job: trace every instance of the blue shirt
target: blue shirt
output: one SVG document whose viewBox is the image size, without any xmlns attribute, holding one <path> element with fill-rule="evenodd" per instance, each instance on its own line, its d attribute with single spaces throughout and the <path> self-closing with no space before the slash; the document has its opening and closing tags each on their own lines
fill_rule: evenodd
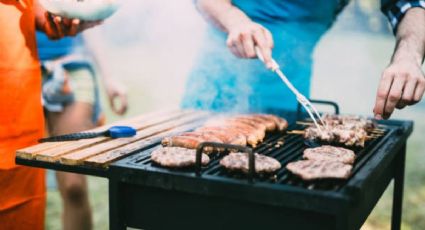
<svg viewBox="0 0 425 230">
<path fill-rule="evenodd" d="M 232 55 L 226 46 L 226 34 L 211 26 L 206 33 L 201 51 L 187 82 L 186 89 L 182 104 L 186 108 L 193 108 L 217 111 L 262 112 L 269 110 L 295 110 L 297 103 L 295 97 L 277 75 L 266 69 L 258 59 L 240 59 Z M 312 65 L 312 54 L 319 39 L 329 28 L 335 20 L 337 14 L 347 2 L 336 0 L 332 1 L 326 0 L 309 1 L 299 0 L 266 0 L 262 1 L 254 0 L 233 0 L 233 4 L 244 12 L 254 21 L 264 26 L 272 33 L 275 46 L 273 50 L 273 56 L 289 79 L 300 92 L 309 97 Z"/>
<path fill-rule="evenodd" d="M 265 69 L 264 65 L 257 59 L 248 60 L 234 57 L 224 44 L 228 35 L 209 25 L 201 50 L 194 67 L 188 78 L 185 94 L 182 103 L 182 107 L 212 110 L 217 111 L 258 112 L 287 110 L 292 111 L 296 109 L 297 103 L 296 98 L 276 75 Z M 308 98 L 310 94 L 310 89 L 312 65 L 312 54 L 316 45 L 320 38 L 330 27 L 338 14 L 349 0 L 318 0 L 314 1 L 296 0 L 233 0 L 232 4 L 240 9 L 255 22 L 259 23 L 265 27 L 272 33 L 275 46 L 273 50 L 273 56 L 288 78 L 299 91 Z M 390 19 L 394 29 L 409 7 L 425 7 L 425 1 L 387 0 L 382 0 L 382 9 Z"/>
<path fill-rule="evenodd" d="M 74 37 L 65 37 L 61 39 L 57 40 L 50 40 L 45 34 L 41 32 L 37 32 L 36 34 L 39 59 L 42 61 L 51 60 L 65 56 L 71 54 L 75 52 L 80 52 L 83 46 L 83 40 L 80 34 Z"/>
</svg>

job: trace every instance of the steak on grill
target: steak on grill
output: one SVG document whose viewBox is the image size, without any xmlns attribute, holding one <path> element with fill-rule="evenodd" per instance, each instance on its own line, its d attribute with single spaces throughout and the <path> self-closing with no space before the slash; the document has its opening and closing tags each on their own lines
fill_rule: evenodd
<svg viewBox="0 0 425 230">
<path fill-rule="evenodd" d="M 317 160 L 301 160 L 294 162 L 288 163 L 286 167 L 289 171 L 306 181 L 320 179 L 347 179 L 351 174 L 352 166 L 347 164 L 342 163 L 337 161 Z"/>
<path fill-rule="evenodd" d="M 249 157 L 248 153 L 243 153 L 239 152 L 237 153 L 231 153 L 227 155 L 220 160 L 220 165 L 230 171 L 238 171 L 244 173 L 249 173 Z M 255 173 L 261 173 L 266 174 L 275 172 L 281 168 L 280 162 L 273 158 L 260 154 L 255 153 Z"/>
<path fill-rule="evenodd" d="M 351 126 L 338 125 L 334 126 L 321 126 L 321 130 L 314 126 L 309 127 L 305 130 L 304 137 L 305 139 L 319 140 L 331 143 L 336 143 L 343 144 L 347 146 L 357 146 L 364 147 L 365 142 L 367 138 L 367 133 L 364 129 L 358 128 L 353 129 Z"/>
<path fill-rule="evenodd" d="M 371 130 L 377 127 L 376 123 L 372 120 L 361 116 L 355 115 L 343 115 L 327 114 L 323 114 L 322 118 L 326 124 L 327 125 L 333 126 L 338 125 L 342 125 L 356 129 L 359 128 L 367 130 Z"/>
<path fill-rule="evenodd" d="M 345 148 L 340 147 L 336 147 L 328 145 L 318 147 L 314 148 L 308 148 L 304 150 L 303 154 L 303 158 L 309 160 L 319 160 L 336 161 L 341 162 L 347 164 L 353 164 L 355 160 L 356 155 L 353 151 Z"/>
<path fill-rule="evenodd" d="M 184 148 L 176 147 L 160 147 L 154 150 L 151 154 L 151 160 L 157 164 L 166 167 L 175 168 L 179 168 L 191 166 L 195 165 L 196 159 L 196 150 Z M 202 153 L 201 161 L 202 165 L 207 165 L 210 160 L 207 154 Z"/>
</svg>

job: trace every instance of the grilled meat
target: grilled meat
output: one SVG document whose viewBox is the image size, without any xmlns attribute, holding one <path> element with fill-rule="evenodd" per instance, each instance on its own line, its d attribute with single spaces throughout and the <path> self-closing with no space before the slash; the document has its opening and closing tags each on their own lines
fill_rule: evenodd
<svg viewBox="0 0 425 230">
<path fill-rule="evenodd" d="M 234 117 L 236 119 L 245 120 L 249 121 L 254 122 L 257 124 L 261 124 L 265 126 L 266 130 L 267 131 L 272 132 L 270 131 L 275 131 L 277 128 L 276 124 L 273 120 L 264 118 L 256 115 L 238 115 Z"/>
<path fill-rule="evenodd" d="M 178 168 L 191 166 L 195 165 L 196 159 L 196 150 L 184 148 L 176 147 L 161 147 L 151 152 L 151 160 L 157 164 L 165 167 Z M 202 165 L 206 165 L 210 162 L 209 156 L 203 153 L 201 159 Z"/>
<path fill-rule="evenodd" d="M 193 132 L 189 132 L 170 137 L 164 138 L 162 142 L 163 146 L 171 146 L 195 149 L 202 142 L 213 142 L 237 145 L 245 146 L 248 144 L 254 147 L 259 143 L 262 142 L 265 137 L 266 131 L 283 130 L 287 128 L 287 121 L 274 115 L 268 115 L 262 114 L 260 115 L 239 115 L 228 117 L 214 119 L 207 121 L 204 125 Z M 208 153 L 214 150 L 210 148 L 205 148 L 207 153 Z"/>
<path fill-rule="evenodd" d="M 231 153 L 220 160 L 220 165 L 230 171 L 238 171 L 244 173 L 249 173 L 249 157 L 248 153 L 243 153 L 237 152 L 239 153 Z M 281 168 L 281 163 L 274 158 L 259 154 L 255 153 L 255 173 L 272 173 L 276 171 Z"/>
<path fill-rule="evenodd" d="M 202 127 L 197 129 L 196 128 L 195 132 L 213 133 L 217 135 L 220 135 L 223 141 L 223 143 L 236 145 L 245 146 L 246 146 L 247 142 L 246 136 L 242 134 L 236 130 L 230 128 L 222 127 Z"/>
<path fill-rule="evenodd" d="M 331 143 L 338 143 L 343 144 L 347 146 L 357 146 L 364 147 L 365 142 L 367 138 L 367 133 L 364 129 L 358 128 L 353 129 L 351 126 L 337 125 L 335 126 L 321 126 L 321 132 L 317 127 L 313 126 L 309 127 L 305 130 L 304 137 L 305 139 L 319 140 Z"/>
<path fill-rule="evenodd" d="M 268 114 L 254 114 L 256 115 L 252 115 L 252 116 L 261 118 L 273 121 L 274 122 L 276 126 L 276 130 L 279 131 L 285 131 L 288 126 L 288 122 L 284 119 L 274 115 Z"/>
<path fill-rule="evenodd" d="M 347 164 L 342 163 L 337 161 L 317 160 L 300 160 L 302 161 L 292 162 L 287 164 L 286 168 L 291 172 L 306 181 L 320 179 L 347 179 L 351 174 L 352 166 Z"/>
<path fill-rule="evenodd" d="M 347 164 L 353 164 L 355 160 L 355 153 L 351 150 L 344 148 L 331 146 L 329 145 L 325 145 L 315 148 L 309 148 L 305 149 L 303 154 L 303 158 L 309 160 L 317 160 L 336 161 L 341 162 Z"/>
<path fill-rule="evenodd" d="M 371 120 L 360 116 L 354 115 L 336 115 L 326 114 L 322 116 L 322 118 L 326 125 L 333 126 L 342 125 L 346 127 L 349 127 L 353 129 L 360 129 L 371 130 L 375 128 L 376 128 L 376 123 Z"/>
</svg>

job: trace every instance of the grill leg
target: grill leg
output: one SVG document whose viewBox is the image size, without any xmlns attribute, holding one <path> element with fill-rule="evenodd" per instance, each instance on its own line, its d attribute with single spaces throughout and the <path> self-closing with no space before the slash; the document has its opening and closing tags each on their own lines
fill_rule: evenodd
<svg viewBox="0 0 425 230">
<path fill-rule="evenodd" d="M 120 202 L 119 203 L 120 198 L 119 181 L 115 179 L 111 178 L 109 180 L 109 225 L 110 225 L 109 229 L 112 230 L 124 230 L 127 228 L 126 227 L 124 219 L 120 213 L 122 214 L 124 210 L 121 209 Z"/>
<path fill-rule="evenodd" d="M 406 145 L 403 145 L 396 158 L 396 165 L 394 179 L 394 192 L 393 197 L 392 218 L 392 222 L 391 229 L 394 230 L 400 230 L 401 226 L 402 212 L 403 197 L 404 179 L 405 161 L 406 149 Z"/>
</svg>

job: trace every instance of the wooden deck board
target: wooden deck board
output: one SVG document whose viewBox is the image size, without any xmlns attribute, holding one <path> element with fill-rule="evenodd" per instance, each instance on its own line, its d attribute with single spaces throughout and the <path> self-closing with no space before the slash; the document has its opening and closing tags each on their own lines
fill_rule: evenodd
<svg viewBox="0 0 425 230">
<path fill-rule="evenodd" d="M 74 141 L 43 143 L 37 145 L 22 149 L 18 150 L 16 154 L 18 157 L 26 159 L 36 159 L 41 160 L 48 161 L 52 162 L 57 160 L 59 156 L 75 151 L 89 147 L 101 143 L 110 139 L 111 138 L 105 137 L 98 137 L 100 138 L 86 139 Z M 162 122 L 177 118 L 186 116 L 186 115 L 195 113 L 199 113 L 192 110 L 187 110 L 181 111 L 163 111 L 151 113 L 136 117 L 121 121 L 115 122 L 111 124 L 93 129 L 88 131 L 99 131 L 104 130 L 112 126 L 117 125 L 130 125 L 139 130 L 153 126 Z"/>
<path fill-rule="evenodd" d="M 84 139 L 76 141 L 72 141 L 67 144 L 57 148 L 53 148 L 46 151 L 40 152 L 35 154 L 35 159 L 40 160 L 51 162 L 58 161 L 60 156 L 89 148 L 110 140 L 112 139 L 108 137 L 99 137 L 95 138 L 89 139 Z M 171 116 L 158 116 L 153 118 L 149 118 L 144 120 L 143 119 L 136 121 L 138 123 L 127 123 L 128 126 L 129 124 L 138 130 L 142 130 L 169 120 L 175 119 L 189 115 L 194 113 L 192 111 L 187 111 L 183 113 L 176 113 Z"/>
<path fill-rule="evenodd" d="M 188 123 L 192 123 L 206 117 L 206 113 L 196 113 L 194 114 L 188 115 L 178 119 L 170 120 L 172 121 L 163 122 L 162 124 L 150 127 L 138 132 L 135 137 L 127 138 L 111 139 L 106 142 L 100 143 L 84 149 L 66 154 L 60 156 L 60 162 L 64 164 L 73 165 L 79 164 L 83 163 L 85 159 L 111 150 L 116 149 L 135 142 L 161 133 Z"/>
<path fill-rule="evenodd" d="M 109 163 L 113 162 L 122 158 L 130 154 L 159 142 L 165 137 L 180 133 L 195 128 L 199 124 L 190 124 L 179 127 L 173 129 L 135 142 L 116 149 L 111 150 L 98 155 L 93 156 L 88 158 L 84 160 L 84 164 L 97 166 L 100 167 L 105 167 L 109 165 Z"/>
</svg>

